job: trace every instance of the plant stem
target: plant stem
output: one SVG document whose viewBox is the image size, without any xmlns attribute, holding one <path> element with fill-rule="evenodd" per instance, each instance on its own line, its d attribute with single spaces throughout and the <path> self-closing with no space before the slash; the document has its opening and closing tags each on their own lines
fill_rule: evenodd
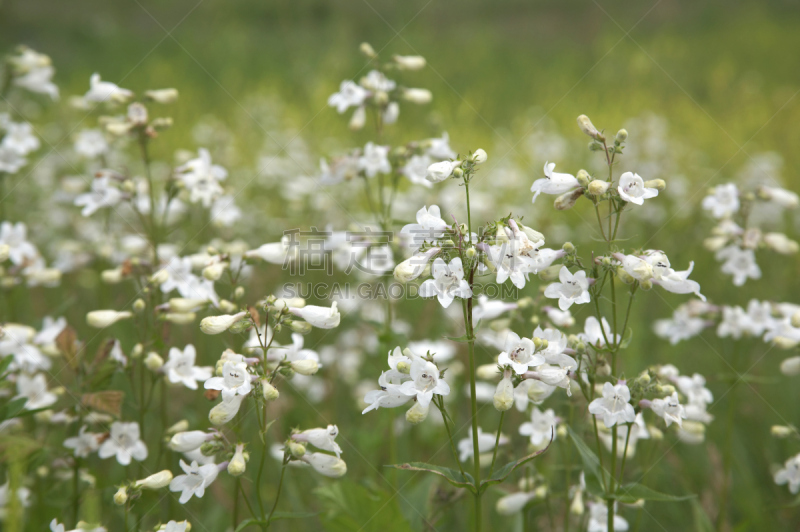
<svg viewBox="0 0 800 532">
<path fill-rule="evenodd" d="M 615 424 L 612 429 L 611 469 L 609 479 L 609 488 L 607 494 L 607 528 L 609 532 L 614 530 L 613 522 L 614 520 L 614 503 L 615 499 L 613 497 L 615 489 L 615 484 L 614 479 L 616 472 L 617 446 L 617 425 Z"/>
<path fill-rule="evenodd" d="M 448 437 L 452 453 L 462 475 L 464 475 L 464 471 L 458 456 L 454 442 L 452 437 L 452 433 L 450 429 L 448 417 L 450 417 L 446 413 L 446 409 L 445 409 L 443 400 L 440 395 L 438 401 L 434 400 L 434 403 L 441 412 Z"/>
<path fill-rule="evenodd" d="M 608 488 L 607 487 L 608 485 L 606 481 L 605 469 L 602 451 L 599 437 L 599 433 L 597 425 L 597 419 L 593 415 L 593 424 L 594 428 L 595 438 L 597 449 L 597 453 L 600 464 L 601 477 L 603 482 L 604 488 L 607 492 Z"/>
<path fill-rule="evenodd" d="M 476 387 L 476 367 L 474 351 L 474 337 L 472 323 L 472 317 L 471 298 L 464 301 L 463 305 L 464 315 L 468 345 L 469 361 L 470 392 L 471 406 L 471 418 L 473 449 L 474 477 L 476 490 L 475 495 L 475 532 L 481 531 L 481 516 L 482 512 L 481 503 L 480 476 L 480 454 L 478 440 L 478 414 Z"/>
<path fill-rule="evenodd" d="M 500 417 L 493 454 L 490 470 L 487 478 L 491 476 L 493 472 L 495 465 L 499 444 L 500 437 L 504 419 L 505 411 L 502 411 Z"/>
<path fill-rule="evenodd" d="M 273 506 L 267 519 L 267 525 L 268 527 L 276 508 L 281 495 L 283 482 L 284 478 L 284 474 L 288 463 L 288 457 L 286 457 L 283 462 L 276 497 Z"/>
</svg>

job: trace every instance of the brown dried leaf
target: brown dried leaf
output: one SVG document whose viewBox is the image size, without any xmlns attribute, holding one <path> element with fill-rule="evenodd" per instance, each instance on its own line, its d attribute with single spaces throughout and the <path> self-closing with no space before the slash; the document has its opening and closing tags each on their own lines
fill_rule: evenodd
<svg viewBox="0 0 800 532">
<path fill-rule="evenodd" d="M 218 398 L 220 394 L 220 390 L 213 390 L 209 389 L 204 391 L 204 397 L 210 401 L 214 401 Z"/>
<path fill-rule="evenodd" d="M 93 364 L 99 364 L 103 362 L 109 355 L 115 344 L 116 340 L 111 338 L 103 342 L 100 347 L 99 347 L 94 359 Z"/>
<path fill-rule="evenodd" d="M 74 369 L 79 365 L 79 352 L 76 344 L 77 338 L 76 331 L 71 326 L 67 325 L 56 338 L 56 346 L 66 360 L 69 366 Z"/>
<path fill-rule="evenodd" d="M 251 317 L 253 321 L 260 330 L 260 317 L 259 313 L 256 308 L 252 306 L 248 306 L 248 310 Z"/>
<path fill-rule="evenodd" d="M 124 397 L 124 392 L 115 390 L 97 392 L 84 394 L 81 398 L 81 403 L 85 406 L 89 408 L 110 414 L 116 417 L 120 417 L 121 413 L 122 402 Z"/>
</svg>

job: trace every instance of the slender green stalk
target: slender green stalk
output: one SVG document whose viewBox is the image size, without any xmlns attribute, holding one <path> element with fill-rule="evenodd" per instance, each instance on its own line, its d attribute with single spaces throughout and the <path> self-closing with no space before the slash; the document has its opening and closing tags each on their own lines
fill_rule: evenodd
<svg viewBox="0 0 800 532">
<path fill-rule="evenodd" d="M 630 438 L 633 426 L 633 423 L 627 423 L 628 430 L 624 446 L 624 450 L 622 458 L 622 461 L 620 469 L 619 480 L 619 484 L 621 485 L 625 468 Z"/>
<path fill-rule="evenodd" d="M 614 520 L 614 498 L 615 484 L 614 479 L 616 472 L 617 446 L 617 425 L 615 424 L 612 429 L 611 468 L 609 478 L 609 486 L 607 494 L 607 528 L 610 532 L 614 530 L 613 522 Z"/>
<path fill-rule="evenodd" d="M 234 503 L 232 515 L 232 521 L 233 529 L 235 530 L 238 524 L 239 502 L 240 480 L 238 477 L 235 480 L 234 499 Z"/>
<path fill-rule="evenodd" d="M 500 420 L 498 426 L 496 438 L 491 465 L 488 477 L 492 477 L 491 476 L 494 470 L 495 465 L 499 446 L 501 432 L 505 415 L 505 411 L 501 411 Z"/>
<path fill-rule="evenodd" d="M 275 500 L 269 515 L 267 519 L 267 525 L 268 527 L 270 523 L 279 501 L 281 494 L 285 471 L 288 463 L 288 457 L 286 457 L 283 462 L 276 496 Z"/>
<path fill-rule="evenodd" d="M 606 481 L 606 472 L 604 464 L 603 455 L 601 447 L 598 428 L 597 423 L 597 418 L 594 416 L 592 416 L 595 436 L 595 440 L 597 448 L 597 453 L 600 464 L 601 478 L 603 482 L 604 489 L 608 492 L 608 484 Z"/>
<path fill-rule="evenodd" d="M 458 455 L 454 441 L 452 437 L 452 433 L 450 429 L 448 415 L 447 416 L 443 400 L 441 396 L 439 396 L 438 402 L 435 398 L 434 403 L 439 409 L 441 413 L 448 437 L 450 445 L 451 450 L 453 454 L 454 459 L 462 475 L 466 474 L 465 473 L 462 466 L 460 461 Z"/>
<path fill-rule="evenodd" d="M 472 313 L 471 302 L 471 298 L 464 301 L 463 306 L 465 323 L 468 343 L 471 410 L 471 418 L 473 449 L 474 477 L 476 490 L 475 495 L 475 531 L 480 532 L 482 517 L 480 479 L 481 474 L 480 469 L 480 456 L 478 440 L 478 415 L 476 384 L 476 367 L 474 349 L 474 343 L 475 339 L 472 324 Z"/>
</svg>

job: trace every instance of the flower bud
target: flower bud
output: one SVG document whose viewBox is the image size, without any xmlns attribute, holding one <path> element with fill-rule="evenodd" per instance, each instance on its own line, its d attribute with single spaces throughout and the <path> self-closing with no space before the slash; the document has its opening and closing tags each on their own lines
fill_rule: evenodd
<svg viewBox="0 0 800 532">
<path fill-rule="evenodd" d="M 647 279 L 649 280 L 639 281 L 639 285 L 640 289 L 644 291 L 648 291 L 652 289 L 653 285 L 652 280 Z"/>
<path fill-rule="evenodd" d="M 780 366 L 780 370 L 784 375 L 789 376 L 795 376 L 800 375 L 800 356 L 795 356 L 786 359 L 781 362 Z"/>
<path fill-rule="evenodd" d="M 479 366 L 476 370 L 476 375 L 479 379 L 486 380 L 492 380 L 503 373 L 497 368 L 499 367 L 495 364 L 486 364 Z"/>
<path fill-rule="evenodd" d="M 589 185 L 590 180 L 590 176 L 586 170 L 582 169 L 577 173 L 576 178 L 580 185 L 585 188 Z"/>
<path fill-rule="evenodd" d="M 208 440 L 210 435 L 203 431 L 198 430 L 194 431 L 185 431 L 177 432 L 170 440 L 168 446 L 172 451 L 184 453 L 193 451 L 201 447 Z"/>
<path fill-rule="evenodd" d="M 265 379 L 260 380 L 263 398 L 267 401 L 271 401 L 277 399 L 280 394 L 277 388 L 270 383 Z"/>
<path fill-rule="evenodd" d="M 451 176 L 455 168 L 460 165 L 460 161 L 440 161 L 442 162 L 431 164 L 427 169 L 426 180 L 432 183 L 438 183 L 445 180 Z"/>
<path fill-rule="evenodd" d="M 165 432 L 168 434 L 175 434 L 187 431 L 189 427 L 189 422 L 185 419 L 175 423 L 171 427 L 167 428 Z"/>
<path fill-rule="evenodd" d="M 179 313 L 194 312 L 202 308 L 208 304 L 208 300 L 202 299 L 178 298 L 171 298 L 168 303 L 170 311 Z"/>
<path fill-rule="evenodd" d="M 407 259 L 396 266 L 394 272 L 394 278 L 400 282 L 409 282 L 416 279 L 422 275 L 428 263 L 432 257 L 440 251 L 440 248 L 436 247 L 428 250 L 422 253 L 418 253 Z"/>
<path fill-rule="evenodd" d="M 118 321 L 132 317 L 133 313 L 129 311 L 122 311 L 120 312 L 112 310 L 97 310 L 87 313 L 86 317 L 88 325 L 97 328 L 104 328 L 110 326 Z"/>
<path fill-rule="evenodd" d="M 497 500 L 495 508 L 498 514 L 505 516 L 513 515 L 519 513 L 524 508 L 527 503 L 535 497 L 534 493 L 517 492 L 502 497 Z"/>
<path fill-rule="evenodd" d="M 403 98 L 407 101 L 417 104 L 426 104 L 432 101 L 432 94 L 430 90 L 419 88 L 407 88 L 403 90 Z"/>
<path fill-rule="evenodd" d="M 466 251 L 465 253 L 468 259 L 469 258 L 474 258 L 477 253 L 477 251 L 475 247 L 474 246 L 470 246 Z"/>
<path fill-rule="evenodd" d="M 124 276 L 122 268 L 114 268 L 116 269 L 105 270 L 101 272 L 101 279 L 103 283 L 110 284 L 117 284 L 124 280 Z"/>
<path fill-rule="evenodd" d="M 0 263 L 4 262 L 5 261 L 9 258 L 10 254 L 10 246 L 7 244 L 0 244 Z"/>
<path fill-rule="evenodd" d="M 666 190 L 666 182 L 662 179 L 655 179 L 649 180 L 644 182 L 644 186 L 647 188 L 654 188 L 660 192 Z"/>
<path fill-rule="evenodd" d="M 770 431 L 772 436 L 778 438 L 784 438 L 788 437 L 792 435 L 796 432 L 794 428 L 789 426 L 773 425 Z"/>
<path fill-rule="evenodd" d="M 626 129 L 620 129 L 617 133 L 615 138 L 615 142 L 619 144 L 620 144 L 624 143 L 627 139 L 628 137 L 628 133 Z"/>
<path fill-rule="evenodd" d="M 205 267 L 202 271 L 202 274 L 205 279 L 213 281 L 217 281 L 221 277 L 225 270 L 228 266 L 228 262 L 218 262 Z"/>
<path fill-rule="evenodd" d="M 142 356 L 143 352 L 143 345 L 140 343 L 136 343 L 132 349 L 131 354 L 131 358 L 136 359 L 140 358 Z"/>
<path fill-rule="evenodd" d="M 579 127 L 583 133 L 598 141 L 602 142 L 605 141 L 604 135 L 599 132 L 592 123 L 588 116 L 584 115 L 580 115 L 577 119 L 577 122 Z"/>
<path fill-rule="evenodd" d="M 207 334 L 212 335 L 219 334 L 227 330 L 246 315 L 246 312 L 241 312 L 231 315 L 210 316 L 203 319 L 200 324 L 201 331 Z"/>
<path fill-rule="evenodd" d="M 413 425 L 416 425 L 422 422 L 427 418 L 429 411 L 429 406 L 423 407 L 419 402 L 415 402 L 413 406 L 406 412 L 405 416 L 407 421 Z"/>
<path fill-rule="evenodd" d="M 568 254 L 572 254 L 574 253 L 576 249 L 574 245 L 570 242 L 565 242 L 562 246 L 562 250 L 566 252 Z"/>
<path fill-rule="evenodd" d="M 800 342 L 792 338 L 782 336 L 778 336 L 773 339 L 773 345 L 780 349 L 791 349 L 797 346 Z"/>
<path fill-rule="evenodd" d="M 212 408 L 209 414 L 209 419 L 212 424 L 219 426 L 229 422 L 236 416 L 242 403 L 246 396 L 242 395 L 235 395 L 227 398 L 223 395 L 223 401 Z"/>
<path fill-rule="evenodd" d="M 177 101 L 179 94 L 177 89 L 173 88 L 167 88 L 165 89 L 151 90 L 145 91 L 145 97 L 158 103 L 163 104 L 170 104 Z"/>
<path fill-rule="evenodd" d="M 296 372 L 302 375 L 308 376 L 313 375 L 319 370 L 319 365 L 316 360 L 306 359 L 304 360 L 297 360 L 290 363 L 291 368 Z"/>
<path fill-rule="evenodd" d="M 365 126 L 367 117 L 366 114 L 366 108 L 363 106 L 359 106 L 353 113 L 349 122 L 348 126 L 350 130 L 355 131 L 361 130 Z"/>
<path fill-rule="evenodd" d="M 168 486 L 174 476 L 170 470 L 163 470 L 159 472 L 137 481 L 134 483 L 134 487 L 155 490 Z"/>
<path fill-rule="evenodd" d="M 140 298 L 136 299 L 138 300 L 135 300 L 132 306 L 133 310 L 138 314 L 144 311 L 146 307 L 146 304 L 144 300 Z"/>
<path fill-rule="evenodd" d="M 232 476 L 237 477 L 243 474 L 246 469 L 246 461 L 243 452 L 244 444 L 237 444 L 234 454 L 227 466 L 227 472 Z"/>
<path fill-rule="evenodd" d="M 584 194 L 584 189 L 580 188 L 571 191 L 563 194 L 557 197 L 554 203 L 554 207 L 558 210 L 567 210 L 572 208 L 575 204 L 578 198 Z"/>
<path fill-rule="evenodd" d="M 144 361 L 145 366 L 151 371 L 155 372 L 161 369 L 164 365 L 164 361 L 161 356 L 154 352 L 149 352 Z"/>
<path fill-rule="evenodd" d="M 153 274 L 150 278 L 150 283 L 158 285 L 165 283 L 169 278 L 169 271 L 165 268 L 160 270 Z"/>
<path fill-rule="evenodd" d="M 426 66 L 426 61 L 424 57 L 420 56 L 406 56 L 394 55 L 393 59 L 398 69 L 403 70 L 420 70 Z"/>
<path fill-rule="evenodd" d="M 591 181 L 588 186 L 588 194 L 595 196 L 601 196 L 607 192 L 610 186 L 609 182 L 595 179 Z"/>
<path fill-rule="evenodd" d="M 481 164 L 485 163 L 488 157 L 486 152 L 482 149 L 478 149 L 472 154 L 472 159 L 473 163 L 477 164 Z"/>
<path fill-rule="evenodd" d="M 333 478 L 338 478 L 344 476 L 348 470 L 345 462 L 335 456 L 317 452 L 308 452 L 303 455 L 301 459 L 309 464 L 319 473 L 325 476 Z"/>
<path fill-rule="evenodd" d="M 617 277 L 624 283 L 629 285 L 635 282 L 637 280 L 633 276 L 628 273 L 622 266 L 618 266 L 616 270 Z"/>
<path fill-rule="evenodd" d="M 123 487 L 120 487 L 113 497 L 114 503 L 120 506 L 125 505 L 128 499 L 127 488 Z"/>
<path fill-rule="evenodd" d="M 585 510 L 583 500 L 582 490 L 578 489 L 576 491 L 570 506 L 570 513 L 573 515 L 579 516 L 583 515 Z"/>
<path fill-rule="evenodd" d="M 360 52 L 368 58 L 373 59 L 378 56 L 374 49 L 370 44 L 366 42 L 362 42 L 359 47 Z"/>
<path fill-rule="evenodd" d="M 243 298 L 245 294 L 245 288 L 242 286 L 237 286 L 235 290 L 234 291 L 234 298 L 235 300 L 239 300 Z"/>
<path fill-rule="evenodd" d="M 496 409 L 501 412 L 509 410 L 514 403 L 514 387 L 510 377 L 504 377 L 498 384 L 493 399 L 493 404 Z"/>
<path fill-rule="evenodd" d="M 227 300 L 223 299 L 219 301 L 219 309 L 228 314 L 233 313 L 238 309 L 237 305 Z"/>
<path fill-rule="evenodd" d="M 775 232 L 765 233 L 763 237 L 763 240 L 766 246 L 777 253 L 786 254 L 792 254 L 797 253 L 800 248 L 797 242 L 790 239 L 784 234 Z"/>
<path fill-rule="evenodd" d="M 164 320 L 174 324 L 183 325 L 189 324 L 194 322 L 196 318 L 196 314 L 193 312 L 178 313 L 174 312 L 163 314 L 162 317 Z"/>
</svg>

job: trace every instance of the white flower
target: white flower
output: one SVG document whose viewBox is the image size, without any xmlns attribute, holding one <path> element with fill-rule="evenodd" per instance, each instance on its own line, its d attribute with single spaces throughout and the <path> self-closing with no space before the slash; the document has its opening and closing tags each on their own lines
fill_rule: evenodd
<svg viewBox="0 0 800 532">
<path fill-rule="evenodd" d="M 411 156 L 405 166 L 402 167 L 401 172 L 404 175 L 414 184 L 422 185 L 428 188 L 432 187 L 432 183 L 426 179 L 428 166 L 429 167 L 432 161 L 429 155 L 415 155 Z"/>
<path fill-rule="evenodd" d="M 427 169 L 426 178 L 430 183 L 439 183 L 449 178 L 457 166 L 461 165 L 461 161 L 442 161 L 440 162 L 429 165 Z"/>
<path fill-rule="evenodd" d="M 197 389 L 197 381 L 205 381 L 211 378 L 211 367 L 195 367 L 196 351 L 192 344 L 187 344 L 183 350 L 173 347 L 170 349 L 168 359 L 162 369 L 171 383 L 181 383 L 189 389 Z"/>
<path fill-rule="evenodd" d="M 174 451 L 184 453 L 200 448 L 202 444 L 209 440 L 210 435 L 203 431 L 197 430 L 195 431 L 191 431 L 179 432 L 173 435 L 168 445 L 169 448 Z"/>
<path fill-rule="evenodd" d="M 559 195 L 569 191 L 580 186 L 578 180 L 572 175 L 564 173 L 558 173 L 553 171 L 557 164 L 546 162 L 544 166 L 544 172 L 545 178 L 537 179 L 532 186 L 530 191 L 534 193 L 532 202 L 534 202 L 540 193 L 555 195 Z"/>
<path fill-rule="evenodd" d="M 38 252 L 35 246 L 27 241 L 27 229 L 24 223 L 20 222 L 13 224 L 7 221 L 0 223 L 0 245 L 4 244 L 8 247 L 7 254 L 11 262 L 16 265 L 20 265 L 26 262 L 35 260 L 38 256 Z"/>
<path fill-rule="evenodd" d="M 215 316 L 209 316 L 200 321 L 200 328 L 203 333 L 210 335 L 214 335 L 223 333 L 248 314 L 243 311 L 232 315 L 228 314 Z"/>
<path fill-rule="evenodd" d="M 134 487 L 155 490 L 168 486 L 173 479 L 171 471 L 167 470 L 163 470 L 147 477 L 139 480 L 134 483 Z"/>
<path fill-rule="evenodd" d="M 800 203 L 800 197 L 795 193 L 791 191 L 778 187 L 761 186 L 759 189 L 759 196 L 763 197 L 783 208 L 792 209 L 796 208 Z"/>
<path fill-rule="evenodd" d="M 243 451 L 244 445 L 240 443 L 236 445 L 234 454 L 227 466 L 227 472 L 232 476 L 236 477 L 242 475 L 246 470 L 246 459 Z"/>
<path fill-rule="evenodd" d="M 83 425 L 80 429 L 78 435 L 64 440 L 63 445 L 68 448 L 73 449 L 75 457 L 85 458 L 98 449 L 100 445 L 99 438 L 102 435 L 95 433 L 87 432 L 87 426 Z"/>
<path fill-rule="evenodd" d="M 636 416 L 633 406 L 629 403 L 630 399 L 630 391 L 626 384 L 621 384 L 613 385 L 607 381 L 603 387 L 603 396 L 592 401 L 589 406 L 589 412 L 597 417 L 602 419 L 606 427 L 611 428 L 616 424 L 629 423 L 634 421 Z"/>
<path fill-rule="evenodd" d="M 2 140 L 2 144 L 5 148 L 13 150 L 21 156 L 25 156 L 31 152 L 37 150 L 40 146 L 40 141 L 34 134 L 32 124 L 25 122 L 18 123 L 11 122 L 6 125 L 6 133 Z"/>
<path fill-rule="evenodd" d="M 546 306 L 543 309 L 554 326 L 566 328 L 572 327 L 575 323 L 575 320 L 568 309 L 563 311 L 557 308 Z"/>
<path fill-rule="evenodd" d="M 97 310 L 95 311 L 91 311 L 87 314 L 86 318 L 88 325 L 97 328 L 103 328 L 108 327 L 121 320 L 131 318 L 134 314 L 129 311 L 101 310 Z"/>
<path fill-rule="evenodd" d="M 351 106 L 359 107 L 363 104 L 365 99 L 370 95 L 370 92 L 354 82 L 350 80 L 341 81 L 339 92 L 332 94 L 328 99 L 328 105 L 335 108 L 339 114 L 344 113 Z"/>
<path fill-rule="evenodd" d="M 562 266 L 559 275 L 560 282 L 548 285 L 545 290 L 544 295 L 549 298 L 559 299 L 559 309 L 566 310 L 574 304 L 581 304 L 590 302 L 591 299 L 588 291 L 589 285 L 585 272 L 581 270 L 573 274 L 568 270 L 566 266 Z"/>
<path fill-rule="evenodd" d="M 515 332 L 509 332 L 506 338 L 505 347 L 505 351 L 501 352 L 498 358 L 498 364 L 502 366 L 510 365 L 515 372 L 520 375 L 528 371 L 530 367 L 538 366 L 545 363 L 545 358 L 541 355 L 535 353 L 535 347 L 532 340 L 527 338 L 520 338 Z"/>
<path fill-rule="evenodd" d="M 3 172 L 13 174 L 17 173 L 21 168 L 27 164 L 27 159 L 12 148 L 4 145 L 0 143 L 0 172 Z"/>
<path fill-rule="evenodd" d="M 555 329 L 547 328 L 543 330 L 538 325 L 533 334 L 534 338 L 539 338 L 547 341 L 547 346 L 540 350 L 539 353 L 544 359 L 547 364 L 557 365 L 564 369 L 571 370 L 577 369 L 577 363 L 574 358 L 568 355 L 564 351 L 566 350 L 568 342 L 567 336 Z"/>
<path fill-rule="evenodd" d="M 439 370 L 436 365 L 423 359 L 418 358 L 412 361 L 410 369 L 411 380 L 404 382 L 398 389 L 399 392 L 411 397 L 415 396 L 418 402 L 424 407 L 429 405 L 435 393 L 442 396 L 450 394 L 450 388 L 446 381 L 439 378 Z"/>
<path fill-rule="evenodd" d="M 800 453 L 786 461 L 783 468 L 777 471 L 774 475 L 774 480 L 776 484 L 781 485 L 788 484 L 790 492 L 793 494 L 800 492 Z"/>
<path fill-rule="evenodd" d="M 430 138 L 425 141 L 428 145 L 426 152 L 427 155 L 435 159 L 455 159 L 457 155 L 451 148 L 449 144 L 449 136 L 445 131 L 440 138 Z"/>
<path fill-rule="evenodd" d="M 445 308 L 449 307 L 456 296 L 465 299 L 472 297 L 472 292 L 467 281 L 464 278 L 463 266 L 459 257 L 454 257 L 448 265 L 440 258 L 436 258 L 433 263 L 432 272 L 433 279 L 429 279 L 422 283 L 419 290 L 419 296 L 427 298 L 436 296 L 440 304 Z"/>
<path fill-rule="evenodd" d="M 696 373 L 691 376 L 678 376 L 676 383 L 679 389 L 687 398 L 690 404 L 710 404 L 713 400 L 713 394 L 706 386 L 706 379 L 701 375 Z"/>
<path fill-rule="evenodd" d="M 327 307 L 308 305 L 301 308 L 295 308 L 293 307 L 289 309 L 292 314 L 301 318 L 311 324 L 312 326 L 324 329 L 331 329 L 336 327 L 340 324 L 341 316 L 337 306 L 337 302 L 334 301 L 331 305 L 331 307 Z"/>
<path fill-rule="evenodd" d="M 376 70 L 372 70 L 361 80 L 361 84 L 368 89 L 374 91 L 390 92 L 396 88 L 396 82 L 387 78 L 381 71 Z"/>
<path fill-rule="evenodd" d="M 684 407 L 680 404 L 677 392 L 673 392 L 671 396 L 661 399 L 653 399 L 651 403 L 650 407 L 656 415 L 663 418 L 667 426 L 676 423 L 680 426 L 682 425 L 682 420 L 687 417 Z"/>
<path fill-rule="evenodd" d="M 599 347 L 605 347 L 606 343 L 606 337 L 613 344 L 617 344 L 620 340 L 620 335 L 614 335 L 608 322 L 604 316 L 602 319 L 602 330 L 601 324 L 595 316 L 591 316 L 586 319 L 584 332 L 578 333 L 578 337 L 583 341 L 591 345 Z"/>
<path fill-rule="evenodd" d="M 209 413 L 209 421 L 216 426 L 220 426 L 229 422 L 235 417 L 239 410 L 243 401 L 246 398 L 246 394 L 225 395 L 223 390 L 222 402 L 213 407 Z"/>
<path fill-rule="evenodd" d="M 395 267 L 393 274 L 395 279 L 401 282 L 409 282 L 414 280 L 423 274 L 431 258 L 441 250 L 435 246 L 422 253 L 418 253 L 407 259 Z"/>
<path fill-rule="evenodd" d="M 539 381 L 548 386 L 564 388 L 568 396 L 571 396 L 571 382 L 569 376 L 569 370 L 561 367 L 546 364 L 538 367 L 535 371 L 526 373 L 526 378 L 530 377 Z M 553 392 L 550 390 L 538 390 L 542 395 L 542 400 Z M 532 387 L 529 391 L 529 397 L 532 389 Z"/>
<path fill-rule="evenodd" d="M 188 521 L 183 521 L 177 522 L 171 519 L 164 527 L 163 529 L 159 529 L 159 532 L 186 532 L 189 526 Z"/>
<path fill-rule="evenodd" d="M 485 295 L 483 294 L 478 297 L 478 304 L 473 307 L 473 321 L 476 323 L 481 320 L 489 321 L 497 318 L 504 313 L 509 311 L 514 310 L 518 307 L 518 303 L 510 303 L 497 300 L 491 300 Z"/>
<path fill-rule="evenodd" d="M 221 166 L 213 164 L 209 151 L 201 147 L 198 151 L 198 157 L 190 160 L 176 170 L 176 177 L 190 193 L 189 201 L 193 203 L 202 202 L 204 207 L 209 208 L 215 199 L 222 195 L 223 190 L 219 183 L 227 178 L 228 173 L 226 169 Z"/>
<path fill-rule="evenodd" d="M 82 216 L 87 217 L 104 208 L 111 208 L 120 203 L 123 198 L 123 194 L 121 190 L 112 184 L 111 177 L 107 176 L 99 177 L 93 179 L 91 185 L 91 191 L 77 196 L 74 201 L 74 206 L 83 207 L 81 212 Z"/>
<path fill-rule="evenodd" d="M 392 172 L 391 164 L 388 159 L 388 155 L 390 148 L 389 146 L 382 146 L 376 145 L 369 141 L 365 146 L 362 154 L 358 161 L 358 166 L 359 170 L 363 171 L 367 177 L 373 177 L 379 173 L 387 174 Z"/>
<path fill-rule="evenodd" d="M 531 445 L 537 450 L 543 448 L 545 444 L 556 437 L 556 432 L 558 421 L 552 409 L 549 409 L 543 412 L 534 406 L 531 416 L 531 421 L 522 423 L 519 428 L 519 433 L 524 436 L 529 436 Z"/>
<path fill-rule="evenodd" d="M 336 456 L 317 452 L 306 452 L 300 459 L 313 467 L 315 471 L 325 476 L 333 478 L 338 478 L 344 476 L 347 471 L 346 463 L 341 459 Z"/>
<path fill-rule="evenodd" d="M 514 387 L 510 377 L 510 373 L 500 380 L 494 392 L 492 399 L 495 409 L 502 412 L 509 410 L 514 403 L 515 398 L 514 395 Z"/>
<path fill-rule="evenodd" d="M 470 426 L 467 437 L 458 442 L 459 460 L 463 463 L 474 456 L 474 450 L 472 434 L 472 429 Z M 496 439 L 496 434 L 490 433 L 484 433 L 480 427 L 478 427 L 477 436 L 479 453 L 484 453 L 494 450 Z M 501 434 L 499 440 L 499 445 L 504 445 L 508 443 L 508 438 Z"/>
<path fill-rule="evenodd" d="M 218 377 L 212 377 L 205 381 L 204 388 L 206 389 L 221 390 L 223 398 L 239 395 L 245 396 L 252 390 L 251 381 L 251 377 L 245 362 L 237 362 L 229 360 L 224 363 L 222 369 L 222 376 Z"/>
<path fill-rule="evenodd" d="M 27 47 L 22 47 L 18 55 L 9 58 L 9 62 L 12 66 L 13 84 L 29 91 L 49 95 L 53 100 L 57 100 L 59 96 L 59 92 L 58 88 L 51 80 L 55 72 L 50 59 L 47 55 L 39 53 Z"/>
<path fill-rule="evenodd" d="M 26 398 L 25 409 L 30 410 L 45 408 L 55 403 L 57 399 L 56 395 L 48 390 L 45 376 L 40 373 L 30 377 L 24 374 L 20 374 L 17 379 L 17 394 L 14 398 Z"/>
<path fill-rule="evenodd" d="M 401 230 L 401 235 L 405 236 L 410 238 L 412 249 L 418 249 L 424 242 L 434 242 L 443 236 L 444 232 L 449 226 L 441 217 L 441 213 L 438 205 L 431 205 L 430 208 L 422 207 L 416 214 L 417 224 L 406 224 Z"/>
<path fill-rule="evenodd" d="M 496 510 L 498 514 L 506 516 L 517 514 L 524 508 L 527 503 L 536 497 L 535 492 L 517 492 L 499 498 L 496 503 Z"/>
<path fill-rule="evenodd" d="M 140 428 L 138 422 L 115 422 L 111 425 L 109 438 L 101 445 L 98 452 L 98 456 L 103 459 L 115 456 L 119 464 L 126 466 L 130 464 L 132 459 L 139 461 L 145 460 L 148 455 L 148 450 L 144 442 L 140 440 Z"/>
<path fill-rule="evenodd" d="M 424 68 L 426 64 L 425 58 L 421 56 L 406 56 L 394 55 L 393 59 L 396 64 L 398 69 L 403 70 L 418 70 Z"/>
<path fill-rule="evenodd" d="M 129 90 L 121 88 L 112 82 L 105 81 L 101 81 L 101 77 L 98 73 L 94 73 L 90 79 L 90 90 L 83 96 L 84 100 L 92 102 L 104 102 L 123 103 L 133 97 L 133 93 Z"/>
<path fill-rule="evenodd" d="M 265 244 L 256 249 L 245 252 L 244 256 L 247 258 L 257 258 L 273 264 L 284 264 L 295 256 L 297 252 L 297 246 L 289 246 L 290 241 L 288 235 L 282 238 L 280 242 L 270 243 Z"/>
<path fill-rule="evenodd" d="M 732 183 L 715 186 L 713 193 L 703 199 L 702 204 L 703 209 L 711 211 L 712 216 L 716 218 L 721 218 L 728 217 L 735 213 L 739 210 L 740 205 L 737 186 Z"/>
<path fill-rule="evenodd" d="M 334 440 L 339 435 L 339 428 L 335 425 L 329 425 L 325 428 L 320 428 L 310 429 L 292 435 L 291 439 L 298 442 L 307 442 L 322 450 L 333 452 L 337 458 L 341 455 L 342 451 L 340 447 Z"/>
<path fill-rule="evenodd" d="M 639 205 L 643 205 L 644 200 L 658 196 L 658 189 L 645 187 L 643 179 L 637 174 L 630 172 L 625 172 L 620 176 L 618 190 L 621 198 L 627 202 Z"/>
<path fill-rule="evenodd" d="M 403 405 L 410 401 L 411 397 L 400 391 L 400 384 L 405 380 L 409 379 L 410 377 L 393 370 L 388 372 L 383 372 L 379 378 L 378 382 L 380 389 L 367 392 L 364 398 L 364 403 L 368 405 L 362 412 L 362 415 L 372 410 L 376 410 L 381 407 L 386 408 L 395 408 Z"/>
<path fill-rule="evenodd" d="M 629 528 L 628 522 L 623 518 L 615 514 L 613 517 L 613 531 L 608 531 L 608 510 L 605 501 L 593 503 L 589 504 L 590 512 L 587 532 L 626 532 Z"/>
<path fill-rule="evenodd" d="M 733 276 L 733 282 L 735 286 L 741 286 L 746 282 L 748 278 L 757 279 L 761 279 L 761 271 L 755 260 L 755 252 L 751 249 L 743 249 L 736 245 L 732 245 L 722 249 L 716 253 L 716 259 L 724 262 L 721 268 L 722 272 Z"/>
<path fill-rule="evenodd" d="M 672 319 L 663 319 L 655 321 L 653 327 L 655 334 L 660 337 L 669 340 L 672 345 L 676 345 L 679 341 L 691 338 L 700 333 L 706 326 L 706 320 L 699 317 L 692 316 L 685 308 L 679 307 L 673 314 Z"/>
<path fill-rule="evenodd" d="M 183 475 L 179 475 L 173 478 L 169 485 L 170 491 L 176 492 L 180 491 L 181 493 L 179 500 L 180 504 L 185 504 L 194 496 L 201 498 L 204 494 L 206 489 L 216 478 L 219 472 L 219 467 L 215 464 L 198 465 L 197 461 L 192 461 L 191 465 L 185 464 L 187 463 L 180 459 L 180 467 L 186 473 Z"/>
</svg>

